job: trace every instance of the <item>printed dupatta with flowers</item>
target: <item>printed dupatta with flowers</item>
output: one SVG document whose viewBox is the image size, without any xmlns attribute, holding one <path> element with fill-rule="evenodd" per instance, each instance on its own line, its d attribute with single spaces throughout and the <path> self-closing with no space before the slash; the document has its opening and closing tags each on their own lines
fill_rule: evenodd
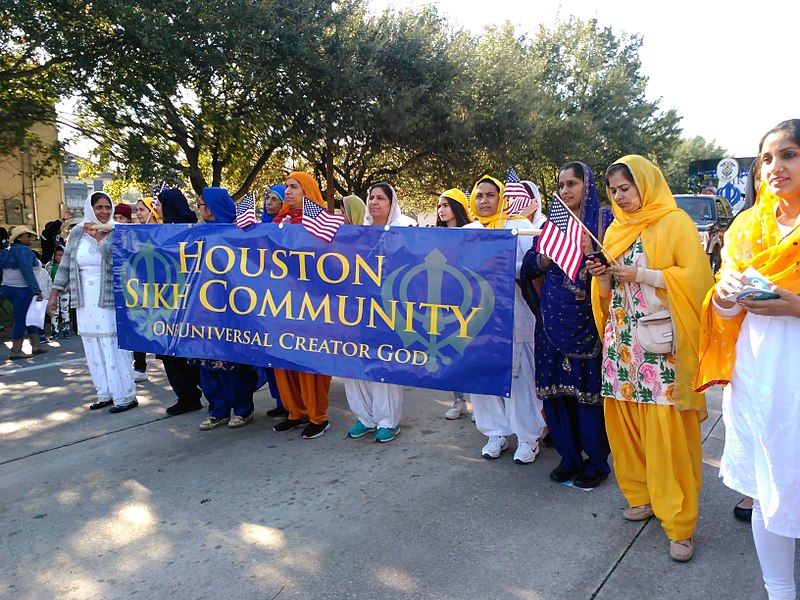
<svg viewBox="0 0 800 600">
<path fill-rule="evenodd" d="M 615 280 L 611 296 L 610 316 L 604 332 L 603 378 L 601 390 L 602 396 L 622 401 L 666 405 L 674 405 L 675 387 L 675 358 L 673 354 L 655 354 L 643 350 L 628 314 L 629 309 L 625 297 L 625 288 L 623 283 Z M 647 268 L 647 260 L 640 238 L 619 258 L 623 265 Z M 637 319 L 650 313 L 639 284 L 630 282 L 629 286 L 633 299 L 633 309 Z"/>
</svg>

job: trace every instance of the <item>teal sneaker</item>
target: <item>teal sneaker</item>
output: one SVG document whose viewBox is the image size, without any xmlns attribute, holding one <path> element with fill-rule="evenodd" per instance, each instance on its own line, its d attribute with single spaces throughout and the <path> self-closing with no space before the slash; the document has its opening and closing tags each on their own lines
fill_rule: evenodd
<svg viewBox="0 0 800 600">
<path fill-rule="evenodd" d="M 365 425 L 358 419 L 355 424 L 349 429 L 347 433 L 347 437 L 352 438 L 359 438 L 376 431 L 375 427 L 370 428 Z"/>
<path fill-rule="evenodd" d="M 393 428 L 388 428 L 382 427 L 378 429 L 376 434 L 373 440 L 378 443 L 384 443 L 392 441 L 399 434 L 400 430 L 400 426 Z"/>
</svg>

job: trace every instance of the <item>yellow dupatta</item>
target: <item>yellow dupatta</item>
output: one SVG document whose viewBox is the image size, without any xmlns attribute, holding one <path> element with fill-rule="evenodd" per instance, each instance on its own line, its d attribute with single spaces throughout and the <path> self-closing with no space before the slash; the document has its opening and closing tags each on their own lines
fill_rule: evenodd
<svg viewBox="0 0 800 600">
<path fill-rule="evenodd" d="M 718 275 L 727 270 L 743 271 L 750 265 L 775 284 L 793 293 L 800 293 L 800 227 L 796 227 L 782 239 L 776 216 L 776 209 L 780 199 L 763 184 L 755 205 L 737 216 L 725 235 L 725 243 L 722 250 L 722 265 Z M 735 348 L 745 311 L 730 319 L 726 319 L 717 314 L 712 305 L 714 291 L 713 287 L 706 295 L 701 316 L 700 361 L 694 380 L 695 387 L 700 391 L 714 385 L 726 385 L 730 380 L 735 362 Z"/>
<path fill-rule="evenodd" d="M 485 228 L 495 228 L 502 229 L 507 220 L 516 219 L 525 219 L 525 217 L 518 215 L 509 217 L 504 211 L 506 207 L 506 201 L 503 196 L 505 188 L 504 184 L 498 180 L 488 175 L 483 175 L 474 185 L 470 195 L 469 210 Z M 499 188 L 499 195 L 497 207 L 495 214 L 487 217 L 480 216 L 477 210 L 477 203 L 475 197 L 479 183 L 489 181 Z"/>
<path fill-rule="evenodd" d="M 614 259 L 619 258 L 640 236 L 649 268 L 661 271 L 667 287 L 656 291 L 670 308 L 676 335 L 676 386 L 675 401 L 677 410 L 697 410 L 706 413 L 705 396 L 694 391 L 692 380 L 698 364 L 698 348 L 701 306 L 707 291 L 713 284 L 713 277 L 708 259 L 699 241 L 696 227 L 689 217 L 678 208 L 662 172 L 650 161 L 638 155 L 628 155 L 615 162 L 626 164 L 631 171 L 643 205 L 635 212 L 627 213 L 614 204 L 613 209 L 615 220 L 606 231 L 604 245 Z M 596 278 L 592 283 L 592 305 L 596 325 L 602 337 L 608 317 L 610 297 L 602 293 Z"/>
</svg>

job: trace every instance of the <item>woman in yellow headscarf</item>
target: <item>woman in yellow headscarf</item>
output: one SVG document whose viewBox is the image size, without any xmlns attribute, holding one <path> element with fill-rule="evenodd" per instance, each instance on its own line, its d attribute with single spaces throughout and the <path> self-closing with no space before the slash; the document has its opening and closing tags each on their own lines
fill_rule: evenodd
<svg viewBox="0 0 800 600">
<path fill-rule="evenodd" d="M 604 245 L 616 264 L 607 268 L 595 260 L 588 267 L 593 276 L 592 301 L 597 328 L 603 337 L 603 380 L 601 392 L 605 400 L 605 419 L 617 480 L 630 506 L 623 513 L 627 520 L 640 521 L 656 515 L 670 540 L 670 555 L 675 561 L 688 561 L 693 555 L 692 537 L 697 520 L 702 461 L 700 423 L 706 416 L 705 397 L 692 389 L 692 377 L 698 362 L 699 315 L 703 298 L 713 283 L 710 264 L 698 240 L 696 227 L 686 213 L 678 209 L 661 170 L 641 156 L 624 156 L 608 168 L 605 179 L 615 218 L 606 233 Z M 642 317 L 666 308 L 671 312 L 674 330 L 674 350 L 664 355 L 643 350 L 635 323 Z"/>
<path fill-rule="evenodd" d="M 535 318 L 523 297 L 519 286 L 515 286 L 513 335 L 513 356 L 511 394 L 509 398 L 474 394 L 470 394 L 476 426 L 488 439 L 481 452 L 483 457 L 489 459 L 498 458 L 508 447 L 507 436 L 514 434 L 517 438 L 517 446 L 514 457 L 515 464 L 526 464 L 533 463 L 539 451 L 538 440 L 545 426 L 541 411 L 543 407 L 535 392 L 535 375 L 533 344 Z M 470 197 L 470 206 L 472 213 L 483 227 L 502 229 L 533 229 L 533 225 L 526 218 L 519 216 L 510 217 L 504 212 L 506 207 L 503 198 L 504 184 L 486 174 L 475 184 Z M 515 275 L 518 279 L 524 254 L 532 247 L 533 236 L 519 235 L 517 241 Z"/>
<path fill-rule="evenodd" d="M 753 498 L 752 532 L 769 598 L 794 598 L 795 538 L 800 537 L 800 407 L 797 394 L 800 387 L 800 372 L 791 361 L 800 337 L 800 174 L 800 118 L 780 123 L 762 138 L 759 149 L 761 185 L 754 207 L 738 215 L 726 234 L 717 285 L 706 297 L 702 315 L 701 358 L 695 381 L 699 389 L 718 384 L 727 384 L 723 394 L 723 416 L 725 424 L 725 445 L 719 471 L 726 485 Z M 745 271 L 751 268 L 776 285 L 777 299 L 730 301 L 748 280 Z"/>
</svg>

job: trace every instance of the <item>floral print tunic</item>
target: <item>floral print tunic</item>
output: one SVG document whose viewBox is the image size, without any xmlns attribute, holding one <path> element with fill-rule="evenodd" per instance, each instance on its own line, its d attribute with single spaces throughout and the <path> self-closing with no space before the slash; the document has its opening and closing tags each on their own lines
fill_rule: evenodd
<svg viewBox="0 0 800 600">
<path fill-rule="evenodd" d="M 630 304 L 625 297 L 625 285 L 621 282 L 612 279 L 610 315 L 604 331 L 602 396 L 622 401 L 667 405 L 674 405 L 675 381 L 675 359 L 672 353 L 657 354 L 644 351 L 640 345 L 636 331 L 628 313 Z M 647 260 L 640 238 L 618 259 L 624 266 L 648 267 Z M 637 318 L 651 314 L 639 283 L 628 283 L 633 299 L 633 309 Z"/>
</svg>

